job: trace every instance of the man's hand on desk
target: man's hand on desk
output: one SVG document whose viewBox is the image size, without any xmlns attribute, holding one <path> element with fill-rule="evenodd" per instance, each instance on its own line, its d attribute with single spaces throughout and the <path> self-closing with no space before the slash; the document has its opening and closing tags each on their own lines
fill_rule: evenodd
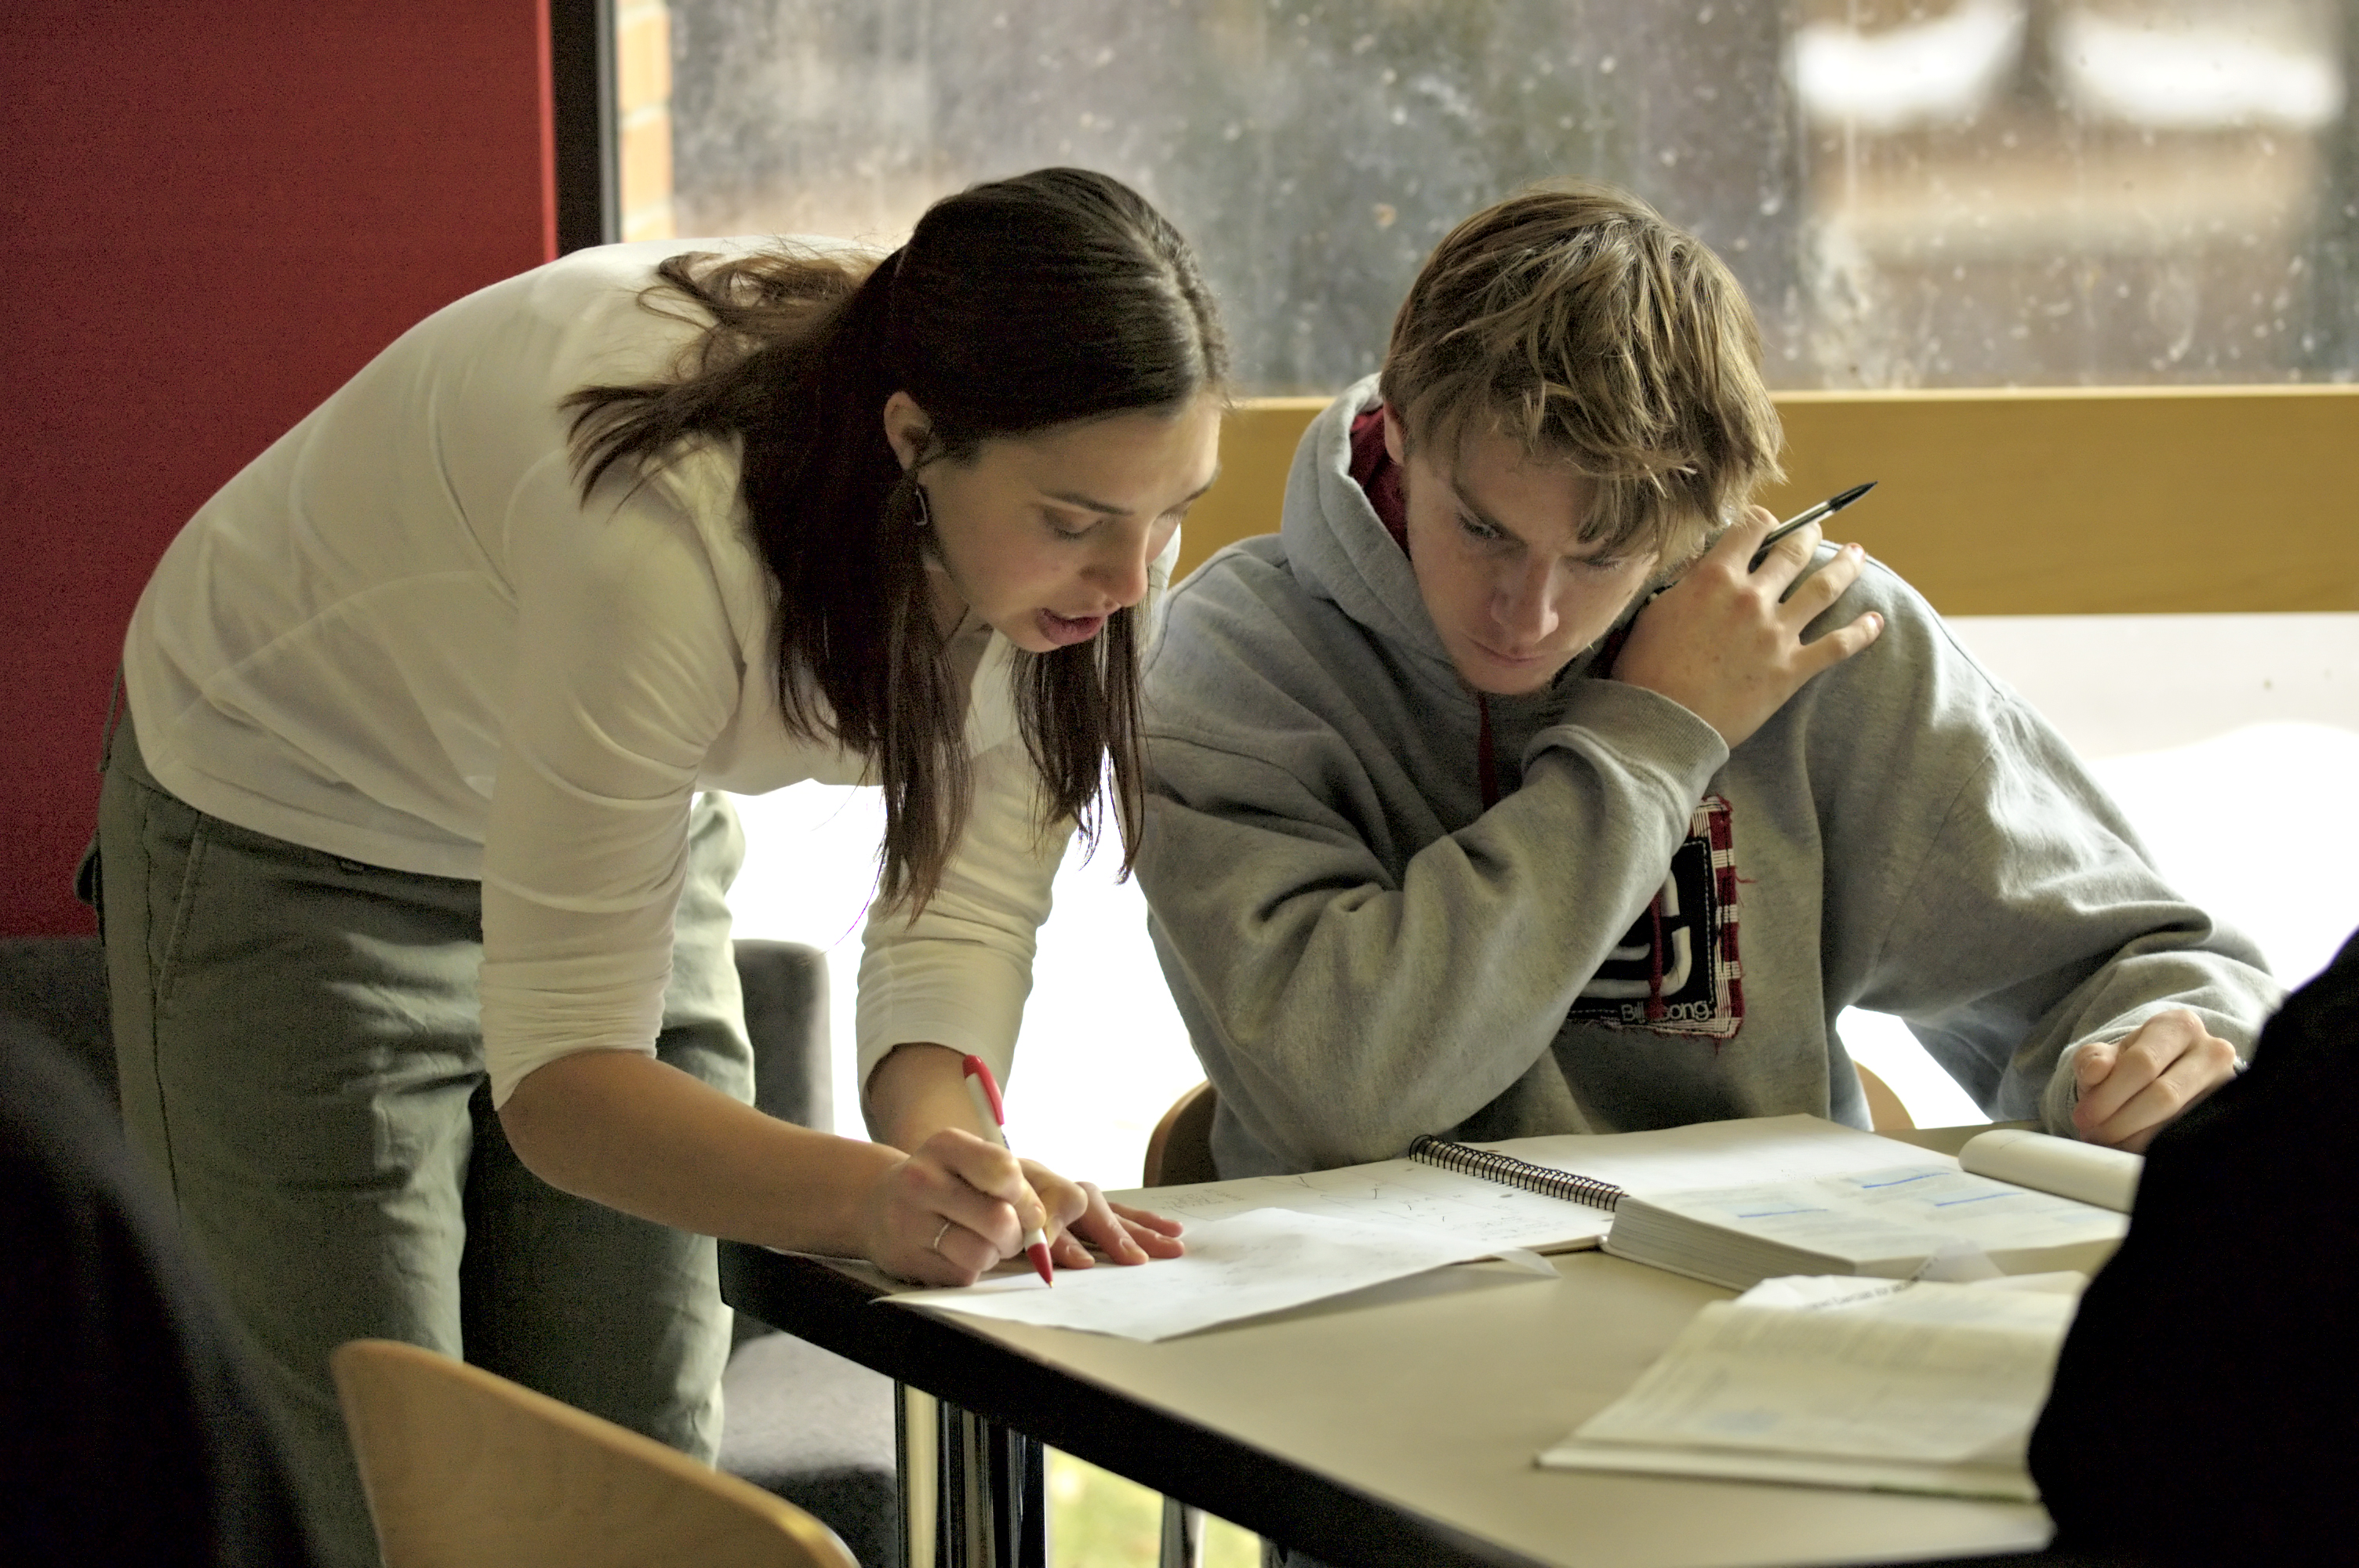
<svg viewBox="0 0 2359 1568">
<path fill-rule="evenodd" d="M 2084 1141 L 2141 1152 L 2161 1127 L 2235 1075 L 2238 1057 L 2232 1044 L 2210 1033 L 2198 1015 L 2188 1009 L 2177 1009 L 2154 1016 L 2120 1042 L 2082 1044 L 2073 1061 L 2078 1100 L 2072 1115 L 2076 1132 Z"/>
</svg>

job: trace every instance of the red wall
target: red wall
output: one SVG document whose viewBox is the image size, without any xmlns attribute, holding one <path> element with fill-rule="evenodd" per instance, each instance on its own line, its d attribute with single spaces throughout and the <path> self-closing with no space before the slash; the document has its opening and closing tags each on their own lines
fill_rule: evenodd
<svg viewBox="0 0 2359 1568">
<path fill-rule="evenodd" d="M 0 9 L 0 935 L 91 930 L 68 885 L 94 816 L 96 751 L 124 625 L 152 563 L 204 498 L 407 326 L 442 303 L 554 254 L 554 200 L 548 132 L 547 0 L 243 0 L 235 5 L 173 5 L 158 0 L 12 0 Z"/>
</svg>

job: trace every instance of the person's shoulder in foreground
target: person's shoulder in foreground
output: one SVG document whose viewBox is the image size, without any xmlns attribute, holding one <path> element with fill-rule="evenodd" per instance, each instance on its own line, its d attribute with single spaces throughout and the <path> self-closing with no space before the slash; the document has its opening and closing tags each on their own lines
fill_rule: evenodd
<svg viewBox="0 0 2359 1568">
<path fill-rule="evenodd" d="M 0 1451 L 10 1482 L 0 1502 L 0 1562 L 141 1563 L 165 1568 L 297 1568 L 315 1562 L 277 1434 L 211 1292 L 182 1250 L 174 1215 L 135 1162 L 112 1105 L 64 1052 L 24 1019 L 0 1011 L 0 1234 L 10 1267 L 0 1279 L 0 1331 L 11 1349 L 0 1374 Z"/>
<path fill-rule="evenodd" d="M 1865 1125 L 1864 1101 L 1833 1025 L 1846 1005 L 1897 1012 L 1987 1111 L 2133 1147 L 2231 1073 L 2276 995 L 2254 948 L 2170 892 L 2116 810 L 2051 729 L 1957 646 L 1929 606 L 1888 570 L 1804 527 L 1756 557 L 1774 520 L 1747 500 L 1777 475 L 1778 427 L 1742 292 L 1709 250 L 1619 191 L 1573 186 L 1525 193 L 1473 217 L 1441 243 L 1400 309 L 1381 377 L 1347 391 L 1307 431 L 1288 481 L 1281 534 L 1223 551 L 1178 590 L 1147 672 L 1150 802 L 1138 867 L 1164 970 L 1221 1100 L 1213 1147 L 1223 1172 L 1308 1169 L 1396 1155 L 1419 1132 L 1474 1138 L 1625 1130 L 1805 1110 Z"/>
<path fill-rule="evenodd" d="M 2127 1238 L 2082 1299 L 2028 1458 L 2059 1532 L 2058 1548 L 2107 1560 L 2158 1563 L 2311 1563 L 2336 1561 L 2359 1534 L 2359 1426 L 2351 1418 L 2359 1381 L 2345 1320 L 2332 1303 L 2359 1269 L 2359 1192 L 2348 1152 L 2359 1098 L 2347 1059 L 2359 1033 L 2359 935 L 2325 970 L 2295 992 L 2265 1029 L 2252 1071 L 2178 1120 L 2152 1143 Z"/>
</svg>

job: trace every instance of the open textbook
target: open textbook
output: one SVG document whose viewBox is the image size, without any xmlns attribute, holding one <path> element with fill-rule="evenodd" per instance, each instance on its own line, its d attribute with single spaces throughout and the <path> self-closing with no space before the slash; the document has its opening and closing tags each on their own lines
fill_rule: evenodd
<svg viewBox="0 0 2359 1568">
<path fill-rule="evenodd" d="M 2066 1270 L 2093 1271 L 2109 1258 L 2127 1228 L 2125 1216 L 2069 1199 L 1971 1174 L 1950 1163 L 1919 1162 L 1853 1174 L 1624 1198 L 1604 1248 L 1616 1256 L 1741 1290 L 1778 1274 L 1843 1274 L 1905 1278 L 1927 1272 L 1957 1278 Z"/>
<path fill-rule="evenodd" d="M 2145 1161 L 2140 1154 L 2020 1129 L 1995 1129 L 1973 1136 L 1959 1152 L 1959 1164 L 1969 1173 L 2057 1195 L 2122 1213 L 2130 1213 Z"/>
<path fill-rule="evenodd" d="M 1783 1277 L 1758 1285 L 1735 1301 L 1709 1303 L 1624 1397 L 1537 1457 L 1542 1467 L 1627 1471 L 2037 1501 L 2025 1454 L 2083 1279 L 2076 1274 L 1954 1283 Z"/>
<path fill-rule="evenodd" d="M 2093 1271 L 2107 1260 L 2124 1237 L 2140 1157 L 2004 1129 L 1979 1136 L 1957 1160 L 1920 1155 L 1882 1167 L 1796 1179 L 1757 1181 L 1672 1192 L 1633 1192 L 1620 1199 L 1604 1247 L 1608 1253 L 1741 1290 L 1779 1275 L 1841 1274 L 1903 1278 L 1922 1274 L 1952 1279 L 2063 1270 Z M 2119 1207 L 2095 1206 L 2056 1189 L 2070 1189 L 2113 1200 Z M 1976 1171 L 2035 1178 L 2038 1188 Z"/>
</svg>

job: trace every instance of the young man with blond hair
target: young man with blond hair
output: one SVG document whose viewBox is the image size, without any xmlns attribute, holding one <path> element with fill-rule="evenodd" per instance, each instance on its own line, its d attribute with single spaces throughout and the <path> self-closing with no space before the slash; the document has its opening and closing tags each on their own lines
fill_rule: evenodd
<svg viewBox="0 0 2359 1568">
<path fill-rule="evenodd" d="M 1753 560 L 1774 520 L 1749 499 L 1778 474 L 1779 432 L 1749 307 L 1716 256 L 1631 197 L 1587 186 L 1527 192 L 1474 216 L 1442 242 L 1400 308 L 1382 374 L 1346 391 L 1310 428 L 1293 463 L 1280 534 L 1225 549 L 1175 593 L 1147 676 L 1151 795 L 1139 868 L 1165 971 L 1221 1102 L 1212 1141 L 1223 1174 L 1315 1169 L 1398 1155 L 1420 1132 L 1470 1139 L 1644 1128 L 1807 1111 L 1865 1126 L 1865 1102 L 1834 1022 L 1848 1005 L 1897 1013 L 1988 1113 L 2131 1148 L 2234 1072 L 2277 996 L 2254 947 L 2173 893 L 2065 741 L 1954 643 L 1931 608 L 1887 569 L 1805 527 Z"/>
</svg>

